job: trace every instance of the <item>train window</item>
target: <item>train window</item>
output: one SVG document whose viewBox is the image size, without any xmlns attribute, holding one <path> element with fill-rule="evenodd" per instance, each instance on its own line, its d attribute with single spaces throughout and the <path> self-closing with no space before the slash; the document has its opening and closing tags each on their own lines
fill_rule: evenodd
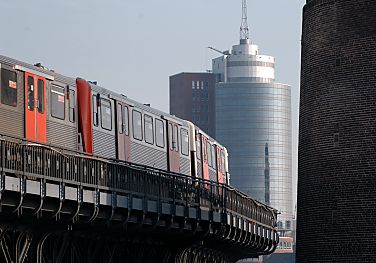
<svg viewBox="0 0 376 263">
<path fill-rule="evenodd" d="M 189 154 L 189 142 L 188 131 L 185 129 L 181 129 L 181 153 L 186 156 L 190 155 Z"/>
<path fill-rule="evenodd" d="M 65 97 L 64 88 L 52 85 L 51 88 L 51 116 L 55 117 L 56 118 L 64 120 L 65 118 Z"/>
<path fill-rule="evenodd" d="M 199 140 L 197 141 L 196 142 L 196 155 L 198 160 L 201 160 L 201 144 Z"/>
<path fill-rule="evenodd" d="M 173 145 L 176 152 L 180 151 L 179 150 L 179 146 L 178 133 L 178 126 L 176 125 L 174 125 L 173 140 Z"/>
<path fill-rule="evenodd" d="M 221 168 L 223 173 L 225 173 L 225 156 L 223 152 L 221 150 Z"/>
<path fill-rule="evenodd" d="M 150 144 L 154 144 L 154 134 L 153 123 L 153 119 L 152 117 L 148 115 L 144 115 L 144 128 L 145 138 L 145 142 Z"/>
<path fill-rule="evenodd" d="M 39 113 L 44 113 L 44 84 L 44 80 L 40 79 L 38 79 L 38 110 Z"/>
<path fill-rule="evenodd" d="M 93 95 L 92 98 L 93 115 L 93 124 L 94 126 L 98 126 L 98 109 L 97 96 L 95 95 Z"/>
<path fill-rule="evenodd" d="M 1 69 L 1 101 L 3 104 L 15 107 L 17 106 L 17 77 L 16 73 L 5 69 Z"/>
<path fill-rule="evenodd" d="M 155 126 L 156 132 L 156 144 L 159 148 L 160 147 L 164 148 L 164 124 L 162 120 L 156 119 L 155 122 L 156 128 Z"/>
<path fill-rule="evenodd" d="M 212 166 L 215 170 L 217 166 L 216 163 L 217 163 L 216 158 L 216 152 L 215 145 L 212 145 L 211 153 L 212 155 Z"/>
<path fill-rule="evenodd" d="M 124 114 L 122 105 L 120 104 L 119 103 L 117 108 L 118 120 L 118 130 L 119 134 L 122 134 L 123 132 L 123 114 Z"/>
<path fill-rule="evenodd" d="M 207 149 L 208 164 L 211 168 L 212 166 L 212 161 L 211 146 L 210 144 L 207 140 L 207 144 L 206 149 L 207 147 L 206 151 Z"/>
<path fill-rule="evenodd" d="M 170 122 L 168 126 L 169 128 L 168 132 L 169 136 L 169 140 L 170 150 L 173 150 L 174 149 L 173 140 L 173 127 L 171 123 Z"/>
<path fill-rule="evenodd" d="M 129 116 L 128 107 L 126 106 L 124 106 L 123 109 L 122 119 L 123 131 L 128 137 L 129 134 L 129 118 L 128 120 Z"/>
<path fill-rule="evenodd" d="M 34 111 L 34 78 L 32 76 L 28 76 L 28 110 L 30 111 Z"/>
<path fill-rule="evenodd" d="M 206 141 L 204 140 L 202 140 L 202 150 L 203 156 L 202 154 L 203 158 L 203 161 L 206 162 L 207 162 L 207 152 Z"/>
<path fill-rule="evenodd" d="M 128 108 L 127 106 L 123 106 L 120 104 L 118 104 L 118 130 L 120 134 L 125 133 L 128 137 L 129 131 L 129 125 L 128 114 Z"/>
<path fill-rule="evenodd" d="M 133 137 L 136 139 L 141 141 L 143 139 L 142 128 L 142 115 L 139 111 L 133 110 L 132 116 L 133 118 Z"/>
<path fill-rule="evenodd" d="M 104 129 L 111 131 L 112 129 L 112 118 L 111 103 L 109 100 L 105 99 L 102 98 L 101 101 L 100 105 L 101 113 L 101 127 Z"/>
<path fill-rule="evenodd" d="M 75 122 L 75 91 L 71 89 L 69 89 L 69 121 L 73 123 Z"/>
</svg>

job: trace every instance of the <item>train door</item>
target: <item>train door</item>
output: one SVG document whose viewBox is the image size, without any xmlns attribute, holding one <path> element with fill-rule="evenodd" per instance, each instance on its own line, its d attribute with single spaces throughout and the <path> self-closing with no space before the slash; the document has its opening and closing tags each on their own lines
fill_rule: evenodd
<svg viewBox="0 0 376 263">
<path fill-rule="evenodd" d="M 25 136 L 27 140 L 35 141 L 43 143 L 46 143 L 46 83 L 46 79 L 37 75 L 25 72 Z M 61 94 L 62 101 L 65 97 L 64 94 Z"/>
<path fill-rule="evenodd" d="M 131 145 L 129 133 L 129 105 L 119 102 L 117 102 L 117 138 L 118 138 L 117 142 L 118 154 L 117 158 L 120 160 L 126 161 L 130 161 L 130 147 Z"/>
<path fill-rule="evenodd" d="M 209 180 L 209 175 L 208 158 L 208 154 L 210 149 L 208 149 L 208 138 L 207 138 L 202 134 L 200 134 L 201 138 L 201 143 L 203 155 L 202 158 L 202 174 L 203 174 L 202 178 L 206 180 Z"/>
<path fill-rule="evenodd" d="M 216 148 L 217 164 L 217 177 L 218 183 L 225 183 L 224 176 L 224 160 L 223 155 L 224 157 L 223 151 L 217 144 L 215 148 Z"/>
<path fill-rule="evenodd" d="M 167 121 L 168 129 L 168 159 L 168 163 L 169 171 L 179 173 L 180 171 L 180 162 L 179 143 L 179 137 L 178 139 L 179 133 L 179 125 L 169 120 Z"/>
</svg>

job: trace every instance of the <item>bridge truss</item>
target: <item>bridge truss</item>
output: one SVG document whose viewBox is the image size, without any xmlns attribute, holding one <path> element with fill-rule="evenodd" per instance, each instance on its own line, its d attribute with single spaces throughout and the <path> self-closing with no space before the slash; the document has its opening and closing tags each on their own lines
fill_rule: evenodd
<svg viewBox="0 0 376 263">
<path fill-rule="evenodd" d="M 2 136 L 0 142 L 0 262 L 7 262 L 159 262 L 234 262 L 239 259 L 253 257 L 273 253 L 278 243 L 278 236 L 276 227 L 277 211 L 248 197 L 232 187 L 182 175 L 159 170 L 154 168 L 88 156 L 53 147 Z"/>
</svg>

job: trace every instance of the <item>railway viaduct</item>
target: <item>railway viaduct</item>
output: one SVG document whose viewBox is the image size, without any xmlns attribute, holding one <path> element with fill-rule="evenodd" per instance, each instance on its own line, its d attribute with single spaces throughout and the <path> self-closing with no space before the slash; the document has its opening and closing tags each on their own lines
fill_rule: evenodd
<svg viewBox="0 0 376 263">
<path fill-rule="evenodd" d="M 141 262 L 218 262 L 231 263 L 243 258 L 249 258 L 272 253 L 278 244 L 278 236 L 276 227 L 277 211 L 252 199 L 232 187 L 138 165 L 88 156 L 45 145 L 38 145 L 14 138 L 0 137 L 0 262 L 16 262 Z"/>
</svg>

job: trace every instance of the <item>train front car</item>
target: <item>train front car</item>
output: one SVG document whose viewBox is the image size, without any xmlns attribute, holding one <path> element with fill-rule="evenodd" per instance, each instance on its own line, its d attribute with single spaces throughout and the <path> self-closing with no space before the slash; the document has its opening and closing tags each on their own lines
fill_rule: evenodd
<svg viewBox="0 0 376 263">
<path fill-rule="evenodd" d="M 192 176 L 197 178 L 201 178 L 210 181 L 217 182 L 223 184 L 229 184 L 228 157 L 227 149 L 219 143 L 209 136 L 197 126 L 192 123 L 188 121 L 185 121 L 189 127 L 190 135 L 191 158 Z"/>
<path fill-rule="evenodd" d="M 0 117 L 4 125 L 0 125 L 0 133 L 17 138 L 21 138 L 38 143 L 44 143 L 63 148 L 105 158 L 116 159 L 163 170 L 203 179 L 214 182 L 224 183 L 228 182 L 227 156 L 225 148 L 192 123 L 165 113 L 116 93 L 103 88 L 92 82 L 79 78 L 75 79 L 64 76 L 39 65 L 35 66 L 5 57 L 0 56 L 1 83 L 0 106 Z"/>
<path fill-rule="evenodd" d="M 76 88 L 74 79 L 61 75 L 42 66 L 40 64 L 32 65 L 3 56 L 0 56 L 0 67 L 1 71 L 0 78 L 1 87 L 0 102 L 0 118 L 2 122 L 0 129 L 1 134 L 17 138 L 21 138 L 38 143 L 50 144 L 71 150 L 77 150 L 76 102 L 75 97 Z"/>
</svg>

